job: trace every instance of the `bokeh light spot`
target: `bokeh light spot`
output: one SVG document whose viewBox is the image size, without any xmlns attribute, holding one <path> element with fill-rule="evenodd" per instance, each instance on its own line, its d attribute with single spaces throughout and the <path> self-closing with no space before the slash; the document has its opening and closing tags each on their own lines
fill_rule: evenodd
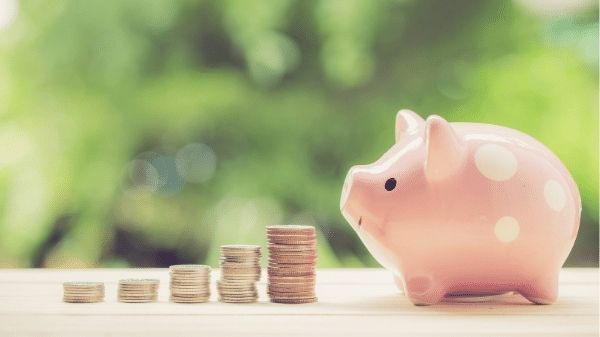
<svg viewBox="0 0 600 337">
<path fill-rule="evenodd" d="M 177 172 L 183 178 L 188 182 L 197 183 L 206 182 L 213 177 L 216 167 L 217 159 L 216 155 L 210 146 L 200 143 L 192 143 L 185 146 L 177 152 L 175 159 Z"/>
<path fill-rule="evenodd" d="M 247 49 L 246 56 L 251 77 L 258 83 L 265 85 L 269 85 L 278 82 L 284 74 L 292 70 L 297 66 L 299 59 L 299 51 L 294 41 L 281 34 L 271 32 L 260 36 Z"/>
<path fill-rule="evenodd" d="M 159 178 L 160 183 L 156 191 L 161 194 L 169 196 L 178 193 L 182 189 L 185 182 L 182 178 L 177 171 L 175 159 L 173 156 L 161 155 L 150 161 L 151 165 L 156 168 Z"/>
<path fill-rule="evenodd" d="M 130 177 L 134 185 L 139 185 L 145 187 L 149 190 L 153 192 L 157 191 L 161 184 L 163 183 L 160 179 L 159 173 L 157 169 L 147 160 L 139 159 L 134 159 L 130 164 Z"/>
</svg>

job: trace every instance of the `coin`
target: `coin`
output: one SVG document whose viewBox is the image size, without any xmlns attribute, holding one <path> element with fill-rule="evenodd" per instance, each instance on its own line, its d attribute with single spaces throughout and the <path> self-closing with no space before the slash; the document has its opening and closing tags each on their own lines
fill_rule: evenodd
<svg viewBox="0 0 600 337">
<path fill-rule="evenodd" d="M 130 303 L 143 303 L 154 302 L 157 300 L 158 296 L 157 292 L 159 287 L 160 281 L 157 279 L 123 279 L 118 281 L 118 291 L 117 298 L 119 302 Z"/>
<path fill-rule="evenodd" d="M 70 282 L 63 282 L 63 301 L 70 303 L 91 303 L 100 302 L 104 300 L 105 293 L 104 292 L 104 284 L 101 282 L 87 282 L 74 281 Z"/>
<path fill-rule="evenodd" d="M 312 303 L 317 302 L 317 297 L 307 298 L 300 299 L 300 298 L 295 299 L 293 298 L 283 298 L 271 297 L 270 301 L 274 303 L 289 304 L 299 304 Z"/>
<path fill-rule="evenodd" d="M 210 277 L 211 269 L 208 265 L 186 264 L 181 265 L 174 265 L 169 267 L 170 271 L 170 296 L 169 301 L 177 303 L 203 303 L 208 301 L 210 296 Z"/>
<path fill-rule="evenodd" d="M 267 231 L 269 262 L 267 270 L 268 276 L 267 292 L 272 302 L 281 303 L 308 303 L 316 301 L 315 291 L 316 273 L 315 269 L 317 257 L 316 234 L 315 228 L 311 226 L 289 225 L 285 226 L 268 226 Z"/>
<path fill-rule="evenodd" d="M 258 297 L 256 286 L 256 281 L 260 279 L 261 271 L 259 260 L 261 254 L 259 245 L 243 245 L 237 244 L 235 245 L 225 245 L 220 247 L 221 256 L 220 261 L 221 273 L 221 278 L 217 283 L 217 289 L 219 293 L 219 301 L 227 303 L 244 303 L 255 302 Z"/>
</svg>

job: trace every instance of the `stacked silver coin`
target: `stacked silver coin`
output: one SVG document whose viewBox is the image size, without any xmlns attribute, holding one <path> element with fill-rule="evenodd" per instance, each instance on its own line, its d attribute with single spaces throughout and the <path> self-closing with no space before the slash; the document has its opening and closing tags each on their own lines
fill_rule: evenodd
<svg viewBox="0 0 600 337">
<path fill-rule="evenodd" d="M 316 275 L 315 269 L 317 256 L 315 227 L 310 226 L 287 225 L 289 226 L 268 226 L 267 231 L 269 255 L 268 276 L 268 292 L 271 302 L 295 304 L 316 302 L 317 298 L 315 293 Z"/>
<path fill-rule="evenodd" d="M 119 281 L 118 288 L 118 301 L 128 303 L 141 303 L 156 302 L 158 297 L 159 279 L 124 279 Z"/>
<path fill-rule="evenodd" d="M 210 274 L 211 270 L 209 266 L 203 265 L 174 265 L 170 267 L 170 293 L 171 291 L 170 301 L 178 303 L 199 303 L 208 302 L 210 295 Z"/>
<path fill-rule="evenodd" d="M 104 284 L 101 282 L 63 282 L 63 289 L 64 290 L 63 297 L 63 301 L 71 303 L 91 303 L 100 302 L 104 300 L 105 292 Z"/>
<path fill-rule="evenodd" d="M 249 303 L 256 302 L 258 295 L 256 283 L 260 278 L 261 271 L 260 266 L 260 246 L 256 245 L 225 245 L 221 247 L 221 259 L 220 263 L 221 273 L 221 278 L 217 283 L 217 287 L 220 301 L 230 303 Z"/>
</svg>

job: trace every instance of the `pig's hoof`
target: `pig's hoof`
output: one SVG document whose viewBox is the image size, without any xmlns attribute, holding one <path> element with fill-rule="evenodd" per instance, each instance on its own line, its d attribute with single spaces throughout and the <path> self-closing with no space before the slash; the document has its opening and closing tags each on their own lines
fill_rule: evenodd
<svg viewBox="0 0 600 337">
<path fill-rule="evenodd" d="M 520 290 L 521 295 L 531 302 L 537 304 L 545 305 L 554 303 L 557 299 L 558 295 L 558 277 L 557 276 L 546 278 L 536 283 L 531 284 L 528 286 Z"/>
<path fill-rule="evenodd" d="M 407 278 L 406 287 L 407 296 L 413 304 L 419 306 L 436 304 L 441 301 L 445 294 L 444 290 L 437 286 L 430 276 L 415 276 Z"/>
<path fill-rule="evenodd" d="M 527 297 L 526 295 L 526 299 L 535 304 L 542 305 L 548 305 L 554 303 L 556 299 L 552 299 L 533 297 Z"/>
</svg>

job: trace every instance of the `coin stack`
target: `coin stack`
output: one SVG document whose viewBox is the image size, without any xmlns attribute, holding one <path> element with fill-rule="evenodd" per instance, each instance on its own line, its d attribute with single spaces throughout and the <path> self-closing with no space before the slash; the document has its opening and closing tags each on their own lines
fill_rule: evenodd
<svg viewBox="0 0 600 337">
<path fill-rule="evenodd" d="M 269 255 L 268 276 L 268 292 L 271 302 L 295 304 L 316 302 L 315 286 L 316 278 L 315 268 L 317 256 L 315 227 L 310 226 L 288 225 L 286 226 L 268 226 L 267 231 Z"/>
<path fill-rule="evenodd" d="M 208 302 L 210 295 L 210 267 L 205 265 L 174 265 L 170 267 L 170 289 L 171 293 L 170 300 L 176 303 L 199 303 Z"/>
<path fill-rule="evenodd" d="M 118 302 L 135 303 L 140 303 L 157 302 L 157 292 L 159 285 L 159 279 L 124 279 L 119 281 L 118 290 Z"/>
<path fill-rule="evenodd" d="M 217 286 L 219 293 L 219 300 L 228 303 L 249 303 L 256 302 L 258 295 L 256 286 L 256 282 L 260 279 L 261 270 L 259 261 L 261 254 L 259 245 L 225 245 L 221 247 L 221 259 L 220 263 L 221 273 L 221 279 L 217 282 Z"/>
<path fill-rule="evenodd" d="M 104 290 L 104 284 L 101 282 L 64 282 L 63 285 L 64 292 L 63 299 L 64 302 L 75 303 L 91 303 L 100 302 L 104 300 L 105 291 Z"/>
</svg>

